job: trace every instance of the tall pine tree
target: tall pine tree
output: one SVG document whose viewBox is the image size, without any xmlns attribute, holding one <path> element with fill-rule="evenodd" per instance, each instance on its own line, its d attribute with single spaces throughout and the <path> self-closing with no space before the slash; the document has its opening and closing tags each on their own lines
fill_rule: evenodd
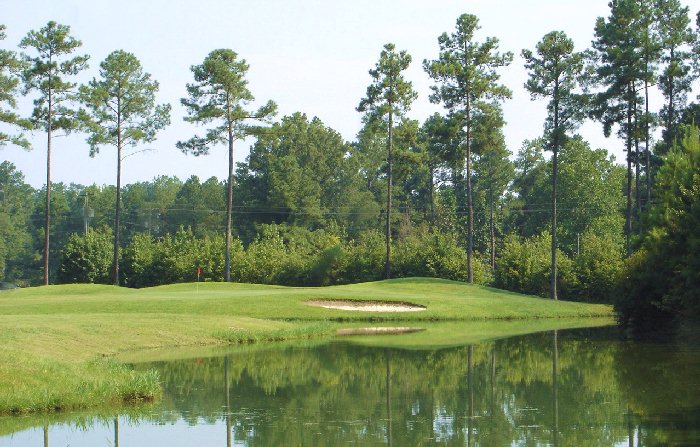
<svg viewBox="0 0 700 447">
<path fill-rule="evenodd" d="M 16 74 L 21 68 L 21 62 L 12 51 L 0 49 L 0 122 L 10 124 L 23 129 L 28 129 L 32 126 L 28 120 L 20 118 L 14 111 L 17 106 L 15 97 L 18 91 L 19 79 Z M 26 149 L 30 148 L 29 142 L 22 133 L 18 134 L 12 134 L 0 132 L 0 147 L 9 143 L 17 145 Z M 5 26 L 0 24 L 0 41 L 5 39 Z"/>
<path fill-rule="evenodd" d="M 601 122 L 606 136 L 610 135 L 614 126 L 619 125 L 618 135 L 624 138 L 627 157 L 627 178 L 626 195 L 627 199 L 625 227 L 627 254 L 631 253 L 631 237 L 633 230 L 633 218 L 632 165 L 639 160 L 632 151 L 639 137 L 638 111 L 643 100 L 639 94 L 638 82 L 646 78 L 648 72 L 642 52 L 644 45 L 644 33 L 640 32 L 640 23 L 643 19 L 641 8 L 638 0 L 612 0 L 610 4 L 611 11 L 607 20 L 601 17 L 597 19 L 595 27 L 595 39 L 592 44 L 599 62 L 596 67 L 596 81 L 603 88 L 594 98 L 590 115 Z"/>
<path fill-rule="evenodd" d="M 390 257 L 391 237 L 391 221 L 394 151 L 394 120 L 403 116 L 410 108 L 411 103 L 416 99 L 417 93 L 413 90 L 411 82 L 405 80 L 402 74 L 411 63 L 411 56 L 405 51 L 397 52 L 393 43 L 385 44 L 375 68 L 368 71 L 374 82 L 367 88 L 366 97 L 362 99 L 357 109 L 360 112 L 366 112 L 368 121 L 377 120 L 385 124 L 387 129 L 387 201 L 385 231 L 385 244 L 386 248 L 385 261 L 385 276 L 388 280 L 391 275 Z"/>
<path fill-rule="evenodd" d="M 47 163 L 44 238 L 43 268 L 45 285 L 49 285 L 49 262 L 51 217 L 51 156 L 53 132 L 57 130 L 68 132 L 76 128 L 77 122 L 74 118 L 75 112 L 69 107 L 74 98 L 75 83 L 71 83 L 68 79 L 87 67 L 88 55 L 70 57 L 83 43 L 69 35 L 71 27 L 51 21 L 38 31 L 31 31 L 20 41 L 20 48 L 25 49 L 31 48 L 38 54 L 34 56 L 24 55 L 26 66 L 22 74 L 25 94 L 35 90 L 38 92 L 32 117 L 34 127 L 42 128 L 47 133 Z"/>
<path fill-rule="evenodd" d="M 584 107 L 583 96 L 576 93 L 579 79 L 584 69 L 584 55 L 574 51 L 573 41 L 560 31 L 554 31 L 545 35 L 537 45 L 536 54 L 529 50 L 523 50 L 522 55 L 525 60 L 525 66 L 530 76 L 525 85 L 533 99 L 544 98 L 549 100 L 547 107 L 548 115 L 545 124 L 545 147 L 552 151 L 551 233 L 552 237 L 551 258 L 551 274 L 550 297 L 557 300 L 557 200 L 558 154 L 567 137 L 567 132 L 575 128 L 584 118 Z"/>
<path fill-rule="evenodd" d="M 231 278 L 230 273 L 231 264 L 230 253 L 231 248 L 234 162 L 234 142 L 247 136 L 254 132 L 256 127 L 249 122 L 264 122 L 276 114 L 276 105 L 271 100 L 256 110 L 250 110 L 246 107 L 255 99 L 247 86 L 246 74 L 249 67 L 245 60 L 239 59 L 237 53 L 229 49 L 218 49 L 211 52 L 202 63 L 191 67 L 195 82 L 187 85 L 188 97 L 181 100 L 182 105 L 187 109 L 188 114 L 184 121 L 201 124 L 213 123 L 204 136 L 196 136 L 186 141 L 177 142 L 177 148 L 186 153 L 191 153 L 196 156 L 207 155 L 212 147 L 219 144 L 228 144 L 227 200 L 226 219 L 224 280 L 228 282 Z"/>
<path fill-rule="evenodd" d="M 512 53 L 498 53 L 499 40 L 491 36 L 482 43 L 474 42 L 475 34 L 479 29 L 478 18 L 470 14 L 463 14 L 458 18 L 455 32 L 450 35 L 443 33 L 438 39 L 440 50 L 438 59 L 431 61 L 425 60 L 423 64 L 426 71 L 437 84 L 432 87 L 433 93 L 430 98 L 432 102 L 441 103 L 452 113 L 461 116 L 464 132 L 463 142 L 465 149 L 464 159 L 467 203 L 467 270 L 468 282 L 473 283 L 474 219 L 472 183 L 472 146 L 474 121 L 484 110 L 491 101 L 501 101 L 511 97 L 511 90 L 498 83 L 500 77 L 497 70 L 510 64 L 513 59 Z"/>
<path fill-rule="evenodd" d="M 155 95 L 159 87 L 158 81 L 151 80 L 151 75 L 144 72 L 138 59 L 133 54 L 120 50 L 111 53 L 100 65 L 100 79 L 94 79 L 80 88 L 80 99 L 87 108 L 87 113 L 81 113 L 85 127 L 89 134 L 90 156 L 97 154 L 101 145 L 115 146 L 117 154 L 116 195 L 114 226 L 112 280 L 114 285 L 119 285 L 119 263 L 121 196 L 121 180 L 122 160 L 129 155 L 124 153 L 126 147 L 155 141 L 158 130 L 170 124 L 170 104 L 155 105 Z"/>
</svg>

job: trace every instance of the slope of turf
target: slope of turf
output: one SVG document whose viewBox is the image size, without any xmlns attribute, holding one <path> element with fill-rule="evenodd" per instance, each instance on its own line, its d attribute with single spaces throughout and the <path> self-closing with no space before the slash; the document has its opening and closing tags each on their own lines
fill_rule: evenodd
<svg viewBox="0 0 700 447">
<path fill-rule="evenodd" d="M 146 349 L 306 338 L 332 335 L 341 323 L 361 324 L 401 320 L 408 325 L 423 322 L 452 322 L 448 332 L 458 331 L 459 321 L 520 320 L 518 332 L 527 331 L 528 320 L 576 318 L 613 315 L 609 306 L 559 302 L 443 280 L 414 278 L 323 288 L 296 288 L 243 284 L 180 284 L 138 290 L 96 285 L 70 285 L 41 287 L 0 292 L 0 354 L 5 361 L 0 364 L 0 413 L 23 413 L 95 406 L 131 400 L 157 399 L 160 389 L 157 376 L 134 372 L 114 359 L 115 355 Z M 425 306 L 426 311 L 409 313 L 380 313 L 372 314 L 326 309 L 306 305 L 305 301 L 318 299 L 408 302 Z M 413 333 L 414 343 L 427 345 L 433 343 Z M 499 331 L 491 324 L 490 329 L 496 337 Z M 542 324 L 533 324 L 533 330 L 541 329 Z"/>
</svg>

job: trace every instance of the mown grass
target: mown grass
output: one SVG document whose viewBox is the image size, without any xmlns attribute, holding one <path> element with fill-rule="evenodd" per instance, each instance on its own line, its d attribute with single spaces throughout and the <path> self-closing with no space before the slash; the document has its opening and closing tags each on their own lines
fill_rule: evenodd
<svg viewBox="0 0 700 447">
<path fill-rule="evenodd" d="M 566 318 L 612 317 L 610 306 L 551 301 L 488 288 L 440 280 L 415 278 L 322 288 L 292 288 L 244 284 L 181 284 L 137 290 L 95 285 L 63 285 L 14 290 L 0 293 L 0 366 L 0 414 L 18 414 L 80 408 L 124 402 L 156 399 L 160 391 L 157 377 L 148 373 L 137 373 L 115 360 L 116 356 L 140 350 L 192 346 L 207 346 L 332 336 L 340 325 L 401 321 L 403 326 L 431 322 L 452 322 L 447 326 L 437 325 L 421 334 L 408 334 L 395 339 L 405 347 L 454 344 L 470 339 L 468 334 L 489 334 L 493 337 L 569 326 Z M 422 312 L 398 313 L 364 313 L 326 309 L 305 305 L 306 300 L 343 299 L 416 303 L 427 308 Z M 471 322 L 472 329 L 465 329 L 463 322 Z"/>
</svg>

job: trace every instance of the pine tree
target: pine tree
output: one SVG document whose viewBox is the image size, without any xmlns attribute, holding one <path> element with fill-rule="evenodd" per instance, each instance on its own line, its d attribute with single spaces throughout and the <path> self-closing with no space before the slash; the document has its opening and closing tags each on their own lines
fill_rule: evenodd
<svg viewBox="0 0 700 447">
<path fill-rule="evenodd" d="M 31 128 L 31 124 L 29 120 L 23 119 L 14 112 L 17 106 L 15 97 L 18 91 L 19 79 L 16 74 L 21 68 L 22 64 L 14 52 L 0 49 L 0 121 L 21 128 L 19 129 L 27 130 Z M 8 143 L 17 145 L 25 149 L 30 149 L 30 144 L 23 134 L 7 134 L 0 131 L 0 147 Z M 5 39 L 5 26 L 0 24 L 0 41 Z"/>
<path fill-rule="evenodd" d="M 632 165 L 639 160 L 633 153 L 633 145 L 637 147 L 639 135 L 638 110 L 643 100 L 639 95 L 638 82 L 647 78 L 648 70 L 642 52 L 644 45 L 644 33 L 640 31 L 639 25 L 643 18 L 638 0 L 614 0 L 610 2 L 611 12 L 607 20 L 601 17 L 597 18 L 593 46 L 599 62 L 596 68 L 596 81 L 604 89 L 595 95 L 590 115 L 601 122 L 606 136 L 610 135 L 614 126 L 619 125 L 618 135 L 625 139 L 625 150 L 627 154 L 626 219 L 625 226 L 627 254 L 631 253 L 631 237 L 633 229 L 632 198 Z"/>
<path fill-rule="evenodd" d="M 417 95 L 413 89 L 412 84 L 404 79 L 402 72 L 406 70 L 411 62 L 411 56 L 405 51 L 397 52 L 393 43 L 385 44 L 375 68 L 369 71 L 373 81 L 367 89 L 366 97 L 362 99 L 357 109 L 360 112 L 367 112 L 367 121 L 378 121 L 383 122 L 386 118 L 387 136 L 387 202 L 385 232 L 386 255 L 385 260 L 385 276 L 388 280 L 391 275 L 390 257 L 391 237 L 391 221 L 394 151 L 394 118 L 401 118 L 410 108 L 411 103 L 416 99 Z"/>
<path fill-rule="evenodd" d="M 557 197 L 558 155 L 567 138 L 567 132 L 575 128 L 584 118 L 584 105 L 583 96 L 575 92 L 584 69 L 584 55 L 574 51 L 573 41 L 560 31 L 554 31 L 545 35 L 537 45 L 536 54 L 529 50 L 522 51 L 530 77 L 525 85 L 533 99 L 548 98 L 548 116 L 545 123 L 545 134 L 546 148 L 552 151 L 551 236 L 552 234 L 551 263 L 551 277 L 550 298 L 557 300 Z"/>
<path fill-rule="evenodd" d="M 499 75 L 496 69 L 509 65 L 513 58 L 512 53 L 498 53 L 499 39 L 491 37 L 480 43 L 474 41 L 475 33 L 479 28 L 477 16 L 464 14 L 458 18 L 455 31 L 451 36 L 444 32 L 438 39 L 440 50 L 439 58 L 432 61 L 425 60 L 423 65 L 430 77 L 438 83 L 432 87 L 433 93 L 430 98 L 432 102 L 441 103 L 453 114 L 461 117 L 465 132 L 463 142 L 465 149 L 464 157 L 467 207 L 467 268 L 468 282 L 473 283 L 474 219 L 472 184 L 472 151 L 473 127 L 475 118 L 484 112 L 485 105 L 492 101 L 501 101 L 511 97 L 510 90 L 498 83 Z"/>
<path fill-rule="evenodd" d="M 116 201 L 115 206 L 112 280 L 114 285 L 119 285 L 119 262 L 121 195 L 121 172 L 123 159 L 131 154 L 123 153 L 126 147 L 155 141 L 157 131 L 170 124 L 170 104 L 155 105 L 155 95 L 159 87 L 158 82 L 151 80 L 151 75 L 144 72 L 138 59 L 133 54 L 120 50 L 111 53 L 100 65 L 100 79 L 94 79 L 80 88 L 80 99 L 89 111 L 81 113 L 82 120 L 89 135 L 90 155 L 94 156 L 102 145 L 109 145 L 117 149 Z"/>
<path fill-rule="evenodd" d="M 239 59 L 237 53 L 229 49 L 218 49 L 211 52 L 200 65 L 191 66 L 195 82 L 187 85 L 188 97 L 181 100 L 182 105 L 187 109 L 188 116 L 183 119 L 188 122 L 203 124 L 213 123 L 204 136 L 195 136 L 189 140 L 178 142 L 177 147 L 182 151 L 196 156 L 207 155 L 213 146 L 224 143 L 228 145 L 227 205 L 226 218 L 226 239 L 224 277 L 228 283 L 231 279 L 230 272 L 231 264 L 230 253 L 231 249 L 234 163 L 234 142 L 253 133 L 257 128 L 248 122 L 266 122 L 276 113 L 276 104 L 270 100 L 256 111 L 247 110 L 247 106 L 255 99 L 248 88 L 245 76 L 249 67 L 245 60 Z"/>
<path fill-rule="evenodd" d="M 20 49 L 33 48 L 37 54 L 33 57 L 24 55 L 26 66 L 22 73 L 25 94 L 35 90 L 38 92 L 31 120 L 34 127 L 42 128 L 47 134 L 47 164 L 43 264 L 45 285 L 49 285 L 49 261 L 51 216 L 51 153 L 53 132 L 60 129 L 68 133 L 77 127 L 77 122 L 74 118 L 75 112 L 69 106 L 74 99 L 74 90 L 75 84 L 67 80 L 87 67 L 88 55 L 70 57 L 83 43 L 69 35 L 71 27 L 51 21 L 38 31 L 31 31 L 20 41 Z"/>
</svg>

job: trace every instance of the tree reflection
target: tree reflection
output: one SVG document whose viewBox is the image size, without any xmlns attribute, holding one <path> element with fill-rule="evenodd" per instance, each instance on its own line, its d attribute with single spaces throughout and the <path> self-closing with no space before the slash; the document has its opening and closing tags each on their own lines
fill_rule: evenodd
<svg viewBox="0 0 700 447">
<path fill-rule="evenodd" d="M 561 346 L 557 332 L 478 345 L 435 351 L 408 351 L 366 348 L 336 343 L 310 350 L 289 348 L 282 351 L 258 351 L 204 360 L 198 366 L 189 360 L 159 366 L 166 385 L 166 405 L 193 422 L 216 412 L 217 405 L 224 406 L 226 415 L 227 447 L 235 441 L 257 445 L 301 444 L 338 445 L 351 442 L 370 445 L 381 439 L 387 445 L 439 444 L 500 445 L 516 442 L 549 443 L 556 445 L 614 443 L 625 439 L 627 430 L 620 430 L 623 420 L 613 423 L 621 412 L 616 407 L 599 403 L 617 401 L 617 388 L 608 380 L 612 363 L 611 352 L 574 340 Z M 225 383 L 223 403 L 205 384 Z M 239 409 L 255 409 L 233 413 L 230 407 L 232 384 Z M 581 434 L 581 426 L 592 426 L 592 430 Z M 488 409 L 488 417 L 482 417 L 480 409 Z"/>
<path fill-rule="evenodd" d="M 118 417 L 114 417 L 114 447 L 119 447 L 119 421 Z"/>
<path fill-rule="evenodd" d="M 157 421 L 173 423 L 180 419 L 193 426 L 201 423 L 226 425 L 226 446 L 303 445 L 332 446 L 349 445 L 613 445 L 700 444 L 700 357 L 696 351 L 622 341 L 608 335 L 596 338 L 597 331 L 556 331 L 455 348 L 419 351 L 365 347 L 335 342 L 313 348 L 252 348 L 223 357 L 172 362 L 139 366 L 158 369 L 166 389 Z M 113 418 L 115 446 L 119 443 L 119 418 Z M 44 446 L 48 446 L 48 423 L 44 428 Z"/>
<path fill-rule="evenodd" d="M 553 349 L 552 360 L 552 372 L 553 406 L 554 419 L 553 424 L 553 443 L 554 447 L 558 447 L 559 443 L 558 436 L 559 431 L 558 384 L 558 331 L 554 329 L 552 336 Z"/>
<path fill-rule="evenodd" d="M 467 446 L 472 446 L 472 430 L 474 415 L 474 380 L 473 376 L 474 372 L 473 353 L 473 345 L 468 345 L 468 358 L 467 362 L 468 366 L 468 373 L 467 371 L 468 382 L 469 398 L 467 424 Z"/>
<path fill-rule="evenodd" d="M 231 416 L 230 393 L 230 384 L 228 370 L 229 358 L 227 355 L 224 359 L 224 363 L 225 401 L 225 410 L 226 432 L 226 447 L 232 447 L 232 433 Z"/>
<path fill-rule="evenodd" d="M 390 446 L 392 445 L 392 427 L 391 404 L 391 394 L 390 396 L 391 383 L 390 379 L 391 373 L 390 359 L 391 360 L 390 352 L 387 348 L 385 351 L 386 363 L 386 398 L 387 420 L 387 445 Z"/>
</svg>

